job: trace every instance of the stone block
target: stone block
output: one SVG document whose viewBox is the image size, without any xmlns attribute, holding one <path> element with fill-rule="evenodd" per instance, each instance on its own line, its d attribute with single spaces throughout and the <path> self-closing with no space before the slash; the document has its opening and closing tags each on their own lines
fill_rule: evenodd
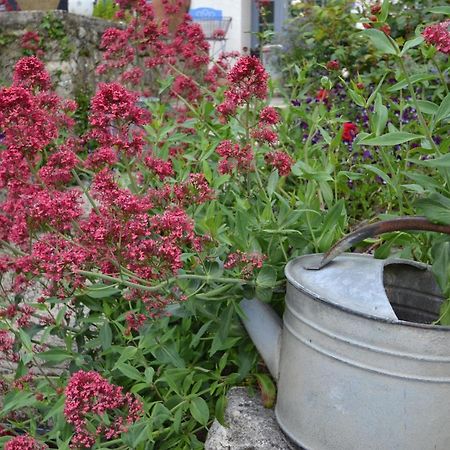
<svg viewBox="0 0 450 450">
<path fill-rule="evenodd" d="M 274 410 L 265 408 L 258 394 L 252 397 L 248 393 L 246 388 L 239 387 L 231 389 L 227 397 L 228 403 L 225 414 L 225 420 L 227 427 L 222 426 L 216 419 L 210 429 L 205 446 L 205 450 L 298 450 L 302 448 L 292 443 L 283 433 L 277 423 L 275 417 Z"/>
</svg>

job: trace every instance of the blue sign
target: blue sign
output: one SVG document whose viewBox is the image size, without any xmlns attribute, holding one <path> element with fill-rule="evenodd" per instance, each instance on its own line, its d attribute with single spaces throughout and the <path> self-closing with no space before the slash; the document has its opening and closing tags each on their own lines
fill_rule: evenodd
<svg viewBox="0 0 450 450">
<path fill-rule="evenodd" d="M 223 16 L 222 11 L 220 10 L 214 9 L 212 8 L 203 7 L 199 8 L 191 9 L 189 12 L 193 20 L 222 20 Z"/>
</svg>

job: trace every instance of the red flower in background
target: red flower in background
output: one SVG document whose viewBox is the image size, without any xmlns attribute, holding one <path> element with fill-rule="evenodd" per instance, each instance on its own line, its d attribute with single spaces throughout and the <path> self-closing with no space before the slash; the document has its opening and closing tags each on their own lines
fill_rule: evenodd
<svg viewBox="0 0 450 450">
<path fill-rule="evenodd" d="M 316 100 L 320 102 L 326 102 L 326 101 L 329 97 L 329 91 L 325 89 L 319 89 L 316 94 Z"/>
<path fill-rule="evenodd" d="M 424 38 L 427 43 L 435 46 L 437 50 L 445 54 L 450 54 L 450 20 L 446 20 L 446 21 L 436 24 L 431 25 L 426 27 L 422 34 Z"/>
<path fill-rule="evenodd" d="M 346 142 L 352 142 L 356 136 L 358 132 L 358 128 L 354 123 L 350 122 L 343 123 L 343 127 L 342 140 Z"/>
<path fill-rule="evenodd" d="M 338 60 L 331 60 L 326 64 L 326 68 L 329 70 L 338 70 L 340 68 L 340 64 Z"/>
</svg>

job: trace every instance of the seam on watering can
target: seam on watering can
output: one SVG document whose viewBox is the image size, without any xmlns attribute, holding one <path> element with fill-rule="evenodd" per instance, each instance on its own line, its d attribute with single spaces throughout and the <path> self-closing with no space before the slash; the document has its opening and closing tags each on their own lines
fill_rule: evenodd
<svg viewBox="0 0 450 450">
<path fill-rule="evenodd" d="M 286 323 L 283 325 L 301 342 L 306 346 L 319 353 L 346 364 L 352 366 L 371 372 L 390 377 L 422 382 L 429 382 L 443 384 L 450 384 L 450 378 L 431 378 L 415 376 L 410 376 L 388 371 L 383 371 L 374 367 L 364 364 L 358 363 L 353 360 L 336 355 L 331 353 L 320 346 L 312 343 L 312 342 L 300 336 Z"/>
<path fill-rule="evenodd" d="M 395 352 L 387 350 L 367 344 L 361 344 L 354 340 L 349 339 L 337 334 L 330 332 L 306 319 L 301 316 L 287 304 L 286 308 L 296 319 L 313 329 L 331 338 L 362 349 L 367 349 L 377 353 L 393 356 L 398 356 L 403 358 L 417 361 L 450 363 L 450 358 L 440 357 L 423 356 L 419 357 L 414 355 L 414 354 L 402 352 Z M 298 337 L 296 333 L 292 332 L 294 336 Z"/>
</svg>

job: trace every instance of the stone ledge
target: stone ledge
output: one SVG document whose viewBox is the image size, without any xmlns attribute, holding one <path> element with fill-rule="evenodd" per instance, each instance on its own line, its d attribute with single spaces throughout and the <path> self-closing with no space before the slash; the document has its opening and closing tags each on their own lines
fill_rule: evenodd
<svg viewBox="0 0 450 450">
<path fill-rule="evenodd" d="M 299 450 L 300 447 L 292 443 L 282 432 L 276 421 L 273 409 L 268 409 L 264 407 L 259 396 L 250 397 L 246 388 L 239 387 L 231 389 L 227 397 L 228 403 L 225 414 L 225 419 L 227 427 L 222 426 L 218 421 L 215 420 L 209 431 L 205 446 L 205 450 Z"/>
</svg>

